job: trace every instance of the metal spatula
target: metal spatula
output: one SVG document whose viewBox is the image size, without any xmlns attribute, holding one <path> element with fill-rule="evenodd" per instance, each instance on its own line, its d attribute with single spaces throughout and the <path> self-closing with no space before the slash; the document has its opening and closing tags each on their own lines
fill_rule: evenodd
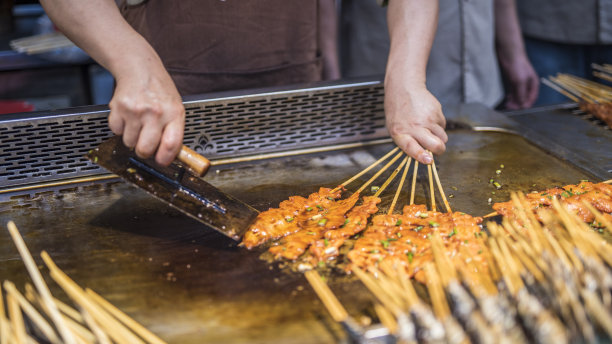
<svg viewBox="0 0 612 344">
<path fill-rule="evenodd" d="M 152 195 L 199 221 L 235 240 L 239 240 L 258 215 L 257 210 L 237 199 L 225 193 L 199 178 L 204 175 L 210 165 L 209 160 L 184 145 L 176 161 L 167 167 L 157 165 L 153 159 L 139 159 L 133 151 L 124 146 L 120 136 L 115 136 L 100 144 L 97 148 L 90 151 L 87 156 L 91 160 Z"/>
</svg>

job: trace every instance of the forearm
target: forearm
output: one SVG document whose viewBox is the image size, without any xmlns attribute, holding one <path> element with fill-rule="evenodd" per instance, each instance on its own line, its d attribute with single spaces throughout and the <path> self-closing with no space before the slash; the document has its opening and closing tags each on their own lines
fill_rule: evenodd
<svg viewBox="0 0 612 344">
<path fill-rule="evenodd" d="M 163 66 L 157 54 L 144 38 L 135 31 L 123 18 L 113 0 L 40 0 L 43 7 L 56 26 L 68 37 L 80 47 L 86 51 L 89 55 L 113 74 L 115 78 L 119 78 L 126 73 L 133 73 L 148 68 L 159 68 Z"/>
<path fill-rule="evenodd" d="M 437 27 L 438 9 L 438 0 L 391 0 L 388 7 L 388 23 L 391 42 L 385 82 L 389 83 L 394 76 L 401 76 L 407 82 L 417 85 L 425 86 L 427 62 Z"/>
<path fill-rule="evenodd" d="M 525 49 L 521 33 L 516 7 L 515 0 L 495 0 L 495 30 L 496 44 L 499 60 L 503 63 L 507 63 L 519 56 L 525 56 Z"/>
<path fill-rule="evenodd" d="M 319 25 L 318 32 L 322 59 L 323 61 L 323 80 L 334 80 L 340 78 L 339 63 L 337 40 L 338 31 L 337 26 L 337 15 L 334 0 L 319 0 Z"/>
</svg>

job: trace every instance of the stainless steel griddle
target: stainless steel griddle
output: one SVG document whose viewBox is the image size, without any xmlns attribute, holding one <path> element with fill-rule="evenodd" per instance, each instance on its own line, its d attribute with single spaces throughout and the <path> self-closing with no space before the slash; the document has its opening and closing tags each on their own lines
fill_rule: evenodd
<svg viewBox="0 0 612 344">
<path fill-rule="evenodd" d="M 278 263 L 270 264 L 260 259 L 263 250 L 248 251 L 233 244 L 230 240 L 123 183 L 81 157 L 86 151 L 111 134 L 106 127 L 106 108 L 80 108 L 44 114 L 32 113 L 0 118 L 0 222 L 3 226 L 10 218 L 16 222 L 33 253 L 46 249 L 61 268 L 80 284 L 92 288 L 166 340 L 175 343 L 221 342 L 226 343 L 332 343 L 346 341 L 346 334 L 329 316 L 303 277 Z M 187 100 L 186 144 L 209 157 L 214 165 L 205 180 L 263 211 L 292 195 L 307 195 L 322 186 L 335 186 L 362 169 L 393 147 L 384 128 L 382 84 L 366 81 L 349 84 L 329 84 L 215 95 Z M 531 110 L 504 116 L 476 104 L 445 108 L 450 123 L 447 153 L 436 159 L 440 176 L 453 209 L 479 215 L 491 212 L 490 202 L 508 200 L 510 190 L 530 191 L 578 181 L 582 179 L 603 180 L 612 178 L 609 168 L 612 149 L 612 131 L 575 113 L 575 107 L 567 106 Z M 371 314 L 371 296 L 359 283 L 335 273 L 328 281 L 351 315 Z M 22 287 L 28 276 L 7 233 L 0 232 L 0 276 Z M 545 118 L 553 115 L 579 122 L 586 130 L 573 123 L 573 140 L 566 140 L 558 129 L 547 133 Z M 426 202 L 426 173 L 420 175 L 416 202 Z M 493 176 L 504 186 L 498 191 L 488 181 Z M 391 193 L 383 197 L 382 210 L 390 204 Z M 405 191 L 401 196 L 405 203 L 409 195 Z M 501 176 L 494 174 L 504 164 Z"/>
</svg>

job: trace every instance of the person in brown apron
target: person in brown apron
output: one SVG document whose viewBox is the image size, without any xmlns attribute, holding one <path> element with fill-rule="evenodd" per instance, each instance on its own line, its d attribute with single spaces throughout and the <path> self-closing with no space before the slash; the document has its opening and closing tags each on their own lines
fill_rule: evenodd
<svg viewBox="0 0 612 344">
<path fill-rule="evenodd" d="M 266 0 L 248 1 L 213 1 L 191 0 L 171 1 L 149 0 L 136 5 L 129 5 L 123 0 L 119 5 L 121 13 L 131 26 L 149 42 L 160 57 L 181 94 L 185 95 L 216 91 L 318 81 L 322 79 L 322 62 L 318 31 L 319 0 L 299 1 Z"/>
<path fill-rule="evenodd" d="M 322 51 L 330 46 L 325 34 L 317 28 L 329 23 L 320 15 L 334 6 L 334 0 L 189 0 L 173 1 L 151 0 L 121 0 L 118 7 L 113 0 L 84 1 L 78 0 L 40 0 L 48 15 L 63 32 L 93 58 L 112 73 L 116 81 L 116 89 L 110 104 L 109 126 L 114 133 L 121 135 L 126 146 L 133 147 L 140 157 L 154 155 L 159 164 L 168 165 L 177 155 L 182 143 L 185 116 L 180 95 L 239 88 L 268 86 L 321 80 L 323 69 Z M 423 163 L 431 163 L 432 157 L 425 149 L 439 154 L 443 152 L 447 138 L 444 131 L 445 121 L 439 103 L 426 89 L 424 72 L 437 21 L 437 1 L 403 0 L 390 2 L 390 27 L 392 44 L 386 81 L 385 108 L 389 130 L 396 142 L 403 150 Z"/>
</svg>

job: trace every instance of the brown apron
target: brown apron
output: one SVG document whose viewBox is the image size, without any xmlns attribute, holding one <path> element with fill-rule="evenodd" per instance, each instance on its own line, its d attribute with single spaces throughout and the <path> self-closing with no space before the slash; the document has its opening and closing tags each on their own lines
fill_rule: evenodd
<svg viewBox="0 0 612 344">
<path fill-rule="evenodd" d="M 120 10 L 126 19 L 153 47 L 158 53 L 182 95 L 194 94 L 217 91 L 281 85 L 322 80 L 322 66 L 318 37 L 318 0 L 150 0 L 137 5 L 127 5 L 124 0 L 120 4 Z"/>
</svg>

